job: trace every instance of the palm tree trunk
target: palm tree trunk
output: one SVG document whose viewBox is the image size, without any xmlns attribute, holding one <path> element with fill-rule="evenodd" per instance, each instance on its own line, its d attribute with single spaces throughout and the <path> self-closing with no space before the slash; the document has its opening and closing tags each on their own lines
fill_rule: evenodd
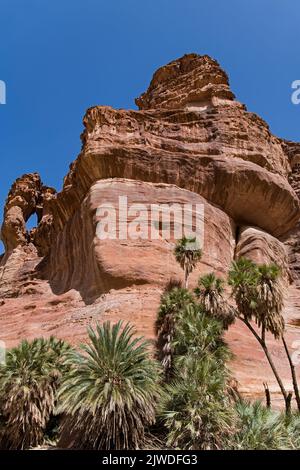
<svg viewBox="0 0 300 470">
<path fill-rule="evenodd" d="M 266 343 L 260 337 L 255 330 L 248 321 L 240 317 L 239 317 L 244 323 L 252 333 L 260 344 L 265 354 L 271 368 L 276 379 L 282 394 L 285 402 L 286 414 L 290 414 L 291 403 L 291 399 L 290 394 L 287 394 L 282 381 L 273 362 L 272 358 L 268 350 Z"/>
<path fill-rule="evenodd" d="M 265 327 L 266 326 L 262 325 L 262 331 L 261 338 L 264 343 L 265 343 Z"/>
<path fill-rule="evenodd" d="M 282 335 L 282 340 L 284 347 L 289 363 L 291 371 L 292 378 L 294 391 L 298 409 L 300 412 L 300 395 L 297 380 L 295 369 L 295 367 L 292 361 L 284 335 Z"/>
<path fill-rule="evenodd" d="M 188 265 L 186 262 L 184 270 L 184 281 L 185 289 L 188 289 L 188 279 L 189 275 L 188 270 Z"/>
<path fill-rule="evenodd" d="M 267 408 L 271 409 L 271 396 L 269 388 L 267 383 L 262 384 L 264 385 L 266 400 L 266 404 Z"/>
</svg>

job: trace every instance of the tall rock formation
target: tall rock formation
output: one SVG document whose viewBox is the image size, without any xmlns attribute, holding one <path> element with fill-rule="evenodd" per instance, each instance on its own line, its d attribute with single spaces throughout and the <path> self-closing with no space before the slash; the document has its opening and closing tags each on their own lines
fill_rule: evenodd
<svg viewBox="0 0 300 470">
<path fill-rule="evenodd" d="M 37 174 L 24 175 L 13 184 L 5 206 L 2 234 L 5 250 L 0 266 L 0 336 L 10 347 L 21 339 L 53 334 L 77 343 L 85 338 L 86 326 L 96 321 L 124 319 L 133 322 L 141 334 L 154 339 L 154 324 L 160 296 L 170 279 L 182 278 L 182 274 L 173 257 L 174 239 L 121 238 L 119 226 L 114 239 L 100 240 L 96 233 L 99 220 L 98 207 L 106 204 L 118 207 L 119 196 L 126 197 L 129 205 L 136 204 L 190 204 L 204 206 L 204 243 L 202 260 L 191 277 L 192 287 L 200 274 L 214 271 L 225 277 L 235 256 L 245 255 L 261 262 L 275 261 L 282 267 L 288 283 L 286 304 L 287 338 L 291 349 L 300 333 L 300 244 L 299 239 L 300 145 L 273 136 L 267 124 L 236 100 L 229 86 L 228 77 L 216 61 L 207 56 L 189 54 L 162 67 L 155 73 L 148 90 L 135 101 L 140 110 L 117 110 L 103 105 L 89 109 L 84 118 L 81 153 L 71 166 L 61 193 L 44 186 Z M 271 373 L 258 346 L 243 327 L 237 323 L 228 333 L 227 338 L 235 354 L 232 366 L 242 392 L 254 396 L 262 394 L 262 382 L 268 381 L 272 391 L 278 391 Z M 288 365 L 277 344 L 269 339 L 287 385 L 291 389 Z M 28 234 L 25 223 L 34 212 L 38 217 L 38 226 Z"/>
</svg>

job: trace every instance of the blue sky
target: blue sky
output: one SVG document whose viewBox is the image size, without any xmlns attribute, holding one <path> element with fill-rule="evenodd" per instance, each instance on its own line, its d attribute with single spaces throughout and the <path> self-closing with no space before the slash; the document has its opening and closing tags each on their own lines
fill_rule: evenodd
<svg viewBox="0 0 300 470">
<path fill-rule="evenodd" d="M 0 186 L 0 212 L 9 189 L 15 178 L 26 172 L 39 171 L 45 184 L 60 188 L 70 162 L 75 159 L 80 150 L 80 137 L 83 115 L 88 107 L 99 104 L 122 108 L 135 108 L 134 99 L 146 89 L 154 71 L 160 66 L 186 53 L 193 52 L 210 55 L 217 59 L 229 74 L 231 86 L 238 99 L 247 104 L 249 110 L 257 113 L 267 120 L 274 134 L 300 142 L 300 106 L 291 104 L 291 83 L 300 77 L 299 31 L 300 17 L 300 0 L 148 0 L 0 0 L 0 79 L 7 83 L 7 105 L 0 105 L 0 155 L 1 159 Z"/>
</svg>

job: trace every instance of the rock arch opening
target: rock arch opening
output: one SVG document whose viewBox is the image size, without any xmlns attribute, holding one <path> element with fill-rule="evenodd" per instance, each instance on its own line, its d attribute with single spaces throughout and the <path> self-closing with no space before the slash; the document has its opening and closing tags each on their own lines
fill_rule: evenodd
<svg viewBox="0 0 300 470">
<path fill-rule="evenodd" d="M 37 227 L 38 223 L 38 216 L 36 212 L 33 212 L 29 217 L 26 222 L 26 228 L 28 234 L 32 229 Z"/>
</svg>

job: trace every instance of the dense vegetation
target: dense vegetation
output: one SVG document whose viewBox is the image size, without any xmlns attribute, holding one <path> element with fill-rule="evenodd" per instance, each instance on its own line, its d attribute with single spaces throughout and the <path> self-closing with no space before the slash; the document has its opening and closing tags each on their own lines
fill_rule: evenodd
<svg viewBox="0 0 300 470">
<path fill-rule="evenodd" d="M 0 443 L 2 449 L 23 449 L 43 444 L 49 426 L 54 422 L 53 417 L 55 413 L 57 394 L 61 379 L 67 368 L 65 361 L 66 355 L 71 347 L 63 341 L 51 337 L 49 340 L 37 339 L 31 342 L 23 341 L 19 346 L 8 351 L 6 358 L 6 364 L 0 366 L 0 417 L 1 421 L 0 436 Z"/>
<path fill-rule="evenodd" d="M 96 331 L 89 329 L 90 344 L 82 347 L 82 352 L 72 351 L 67 361 L 70 367 L 62 382 L 59 398 L 61 402 L 59 409 L 67 415 L 64 427 L 67 433 L 71 428 L 75 438 L 75 448 L 106 449 L 137 449 L 143 446 L 145 442 L 145 428 L 155 423 L 155 412 L 160 393 L 159 376 L 159 365 L 149 357 L 147 349 L 148 343 L 140 338 L 134 338 L 134 330 L 128 323 L 122 328 L 122 321 L 112 326 L 109 322 L 97 327 Z"/>
<path fill-rule="evenodd" d="M 275 265 L 257 265 L 253 262 L 242 258 L 234 262 L 229 274 L 228 282 L 235 305 L 225 295 L 225 281 L 210 273 L 200 278 L 194 291 L 188 290 L 188 278 L 203 254 L 195 244 L 195 240 L 183 239 L 176 246 L 174 254 L 184 273 L 183 288 L 180 282 L 170 282 L 162 296 L 156 323 L 157 341 L 155 351 L 144 338 L 139 338 L 131 325 L 120 322 L 114 325 L 109 322 L 88 331 L 88 342 L 75 350 L 63 341 L 53 338 L 22 342 L 19 346 L 8 351 L 5 365 L 0 366 L 0 445 L 2 449 L 23 449 L 51 443 L 63 447 L 95 449 L 140 449 L 144 448 L 211 449 L 300 449 L 300 397 L 295 371 L 284 336 L 285 327 L 282 315 L 283 297 L 280 269 Z M 241 399 L 227 366 L 231 355 L 222 335 L 235 321 L 242 321 L 249 329 L 263 350 L 281 390 L 286 407 L 285 412 L 271 410 L 270 395 L 266 407 L 262 402 L 249 403 Z M 285 389 L 267 344 L 265 331 L 270 332 L 282 345 L 289 361 L 294 393 Z M 297 410 L 292 409 L 293 397 Z"/>
</svg>

